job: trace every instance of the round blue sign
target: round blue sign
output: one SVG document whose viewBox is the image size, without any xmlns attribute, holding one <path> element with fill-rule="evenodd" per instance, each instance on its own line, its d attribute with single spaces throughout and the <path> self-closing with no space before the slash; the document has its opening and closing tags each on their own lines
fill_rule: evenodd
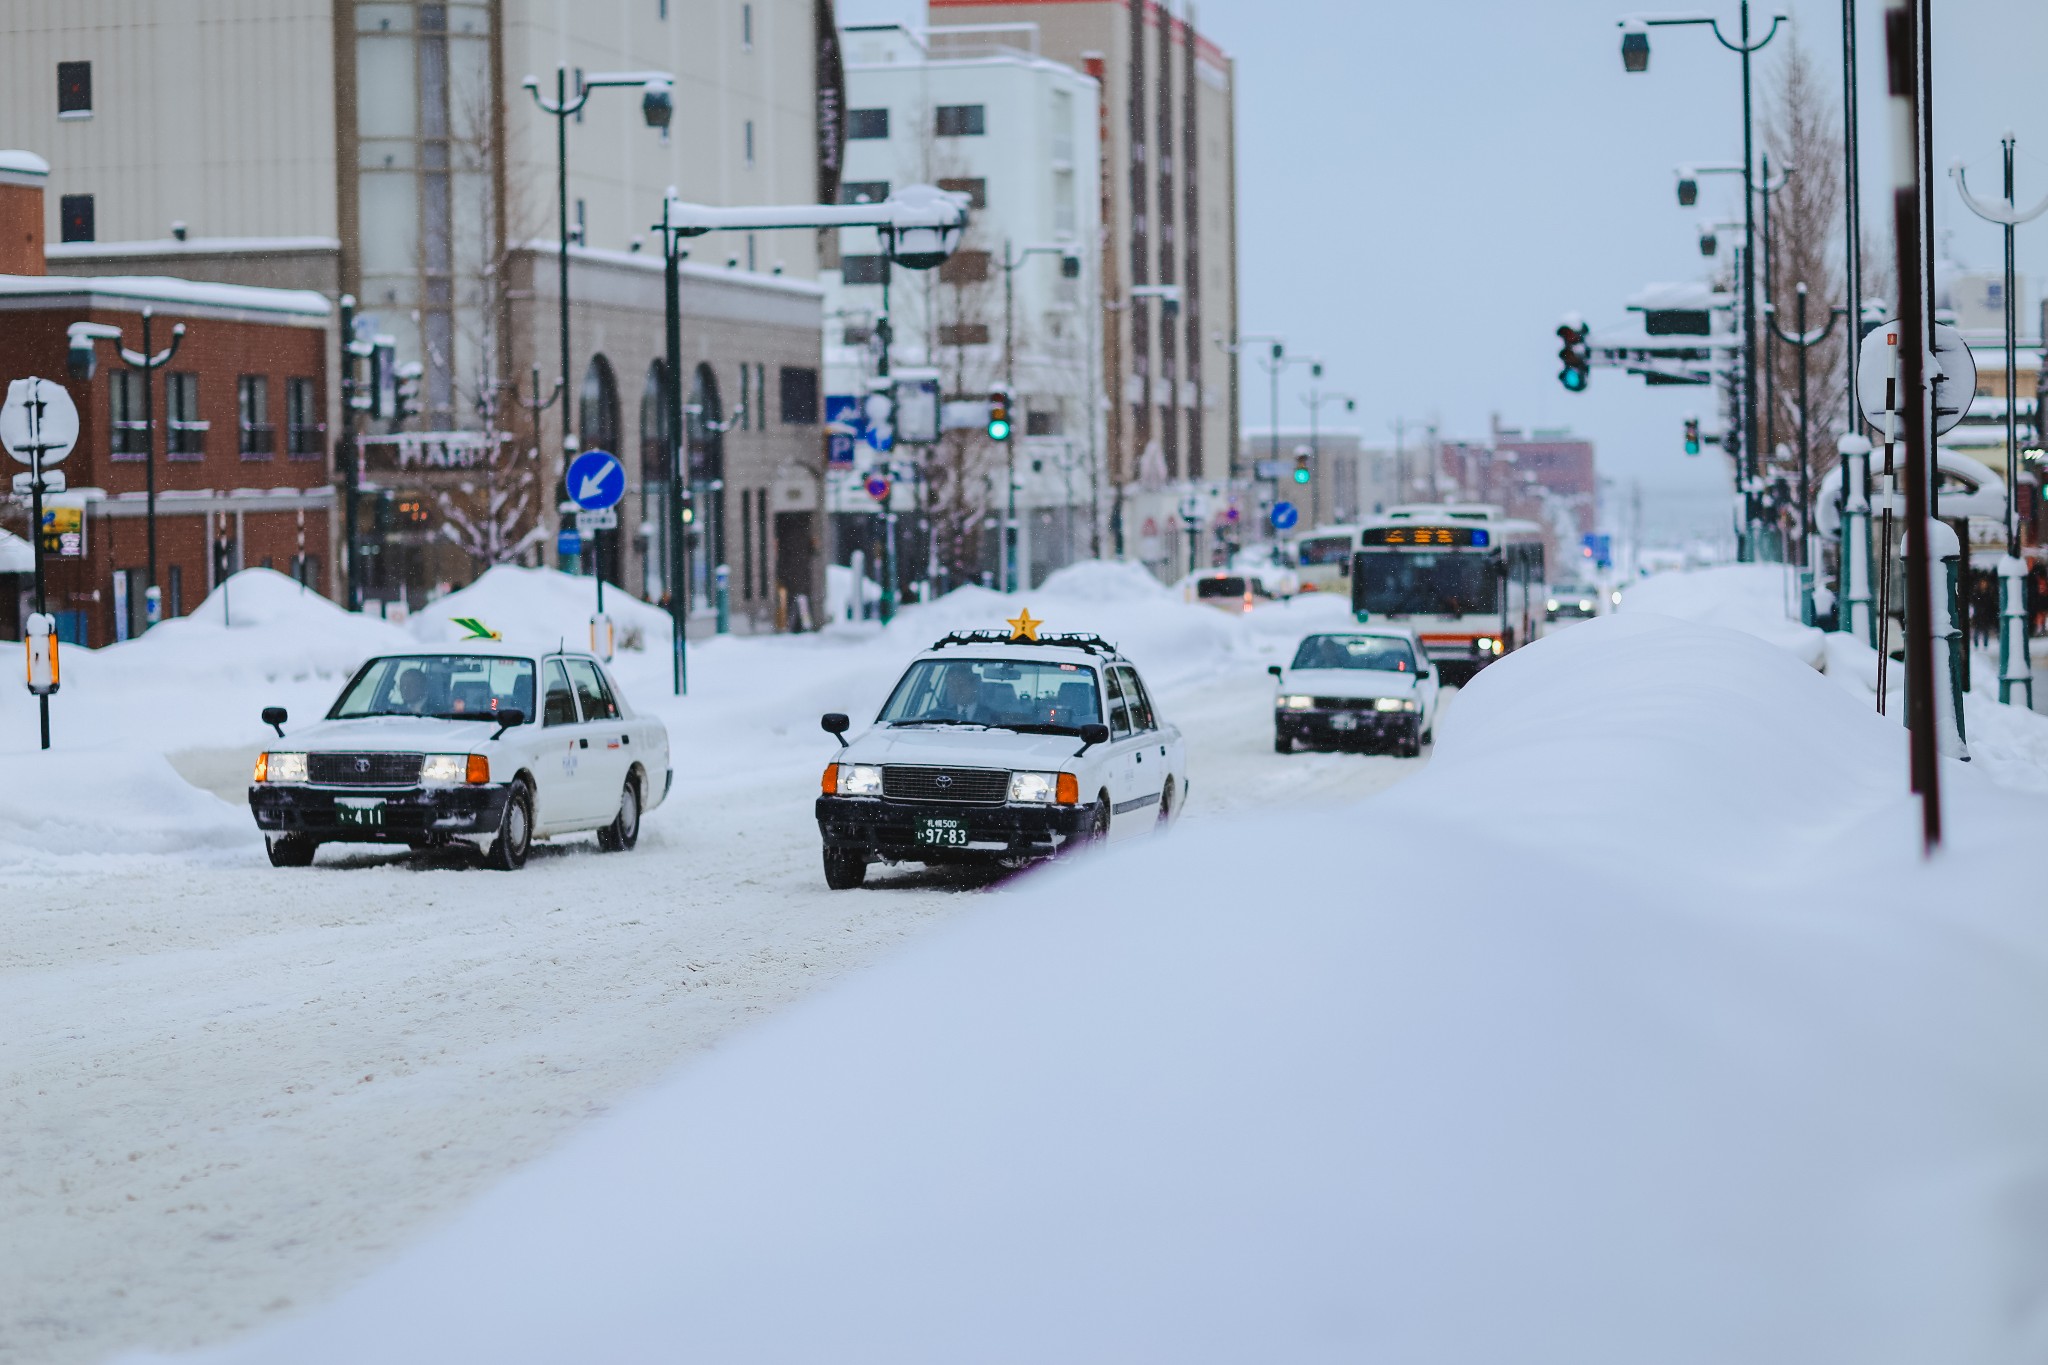
<svg viewBox="0 0 2048 1365">
<path fill-rule="evenodd" d="M 889 480 L 880 476 L 873 476 L 866 481 L 865 488 L 869 495 L 875 500 L 879 502 L 886 500 L 889 495 L 891 486 Z"/>
<path fill-rule="evenodd" d="M 1276 530 L 1288 530 L 1297 524 L 1299 512 L 1291 502 L 1281 501 L 1275 503 L 1271 510 L 1270 517 L 1271 523 Z"/>
<path fill-rule="evenodd" d="M 611 453 L 599 449 L 580 453 L 569 465 L 565 480 L 570 498 L 585 510 L 599 510 L 613 506 L 621 501 L 626 488 L 626 475 L 622 463 Z"/>
</svg>

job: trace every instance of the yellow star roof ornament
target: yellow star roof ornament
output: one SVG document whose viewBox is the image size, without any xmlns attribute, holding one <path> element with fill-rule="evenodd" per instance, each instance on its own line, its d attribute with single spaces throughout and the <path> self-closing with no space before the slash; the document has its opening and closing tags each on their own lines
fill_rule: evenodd
<svg viewBox="0 0 2048 1365">
<path fill-rule="evenodd" d="M 1021 608 L 1018 617 L 1008 619 L 1006 623 L 1011 627 L 1011 641 L 1027 640 L 1035 642 L 1038 640 L 1037 629 L 1043 624 L 1042 620 L 1032 618 L 1027 608 Z"/>
</svg>

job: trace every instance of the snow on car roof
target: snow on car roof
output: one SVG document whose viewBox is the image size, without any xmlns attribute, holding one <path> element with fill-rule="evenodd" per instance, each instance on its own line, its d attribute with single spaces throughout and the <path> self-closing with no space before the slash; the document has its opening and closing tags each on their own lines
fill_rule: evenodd
<svg viewBox="0 0 2048 1365">
<path fill-rule="evenodd" d="M 523 642 L 471 638 L 453 641 L 421 644 L 383 651 L 373 657 L 409 657 L 471 654 L 520 658 L 538 658 L 546 655 L 561 654 L 573 656 L 594 657 L 587 649 L 568 647 L 563 643 L 553 647 Z"/>
</svg>

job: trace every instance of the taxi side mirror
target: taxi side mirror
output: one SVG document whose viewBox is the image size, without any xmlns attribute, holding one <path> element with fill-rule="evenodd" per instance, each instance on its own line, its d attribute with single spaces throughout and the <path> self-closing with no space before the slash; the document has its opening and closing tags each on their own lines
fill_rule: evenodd
<svg viewBox="0 0 2048 1365">
<path fill-rule="evenodd" d="M 850 727 L 849 717 L 843 713 L 826 713 L 821 719 L 821 728 L 826 732 L 835 736 L 842 748 L 848 747 L 844 735 Z"/>
<path fill-rule="evenodd" d="M 288 720 L 288 714 L 286 708 L 273 706 L 264 708 L 261 713 L 263 723 L 272 727 L 281 739 L 283 735 L 282 725 Z"/>
<path fill-rule="evenodd" d="M 1081 741 L 1081 748 L 1075 752 L 1077 757 L 1091 747 L 1109 742 L 1110 734 L 1108 727 L 1100 723 L 1090 723 L 1079 726 L 1079 737 Z"/>
<path fill-rule="evenodd" d="M 509 729 L 524 724 L 527 718 L 523 710 L 519 708 L 503 708 L 494 713 L 499 729 L 490 737 L 494 741 L 499 738 Z"/>
<path fill-rule="evenodd" d="M 1277 665 L 1269 665 L 1267 671 L 1270 675 L 1277 679 L 1283 676 L 1283 670 L 1281 666 Z"/>
</svg>

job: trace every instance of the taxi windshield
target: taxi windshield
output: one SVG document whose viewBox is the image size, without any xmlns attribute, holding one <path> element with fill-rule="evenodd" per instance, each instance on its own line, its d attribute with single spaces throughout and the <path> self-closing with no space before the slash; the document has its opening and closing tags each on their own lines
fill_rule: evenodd
<svg viewBox="0 0 2048 1365">
<path fill-rule="evenodd" d="M 1078 733 L 1081 726 L 1101 722 L 1095 670 L 1073 663 L 997 660 L 933 659 L 914 662 L 882 710 L 880 722 L 892 725 L 968 725 L 1046 733 Z"/>
<path fill-rule="evenodd" d="M 1295 669 L 1348 669 L 1415 672 L 1415 665 L 1412 650 L 1405 640 L 1381 636 L 1325 634 L 1309 636 L 1300 645 L 1291 666 Z"/>
<path fill-rule="evenodd" d="M 518 709 L 527 718 L 534 717 L 535 675 L 532 660 L 489 655 L 438 654 L 394 656 L 373 659 L 364 665 L 329 712 L 328 719 L 352 719 L 385 716 L 421 716 L 447 719 L 491 721 L 501 709 Z"/>
</svg>

